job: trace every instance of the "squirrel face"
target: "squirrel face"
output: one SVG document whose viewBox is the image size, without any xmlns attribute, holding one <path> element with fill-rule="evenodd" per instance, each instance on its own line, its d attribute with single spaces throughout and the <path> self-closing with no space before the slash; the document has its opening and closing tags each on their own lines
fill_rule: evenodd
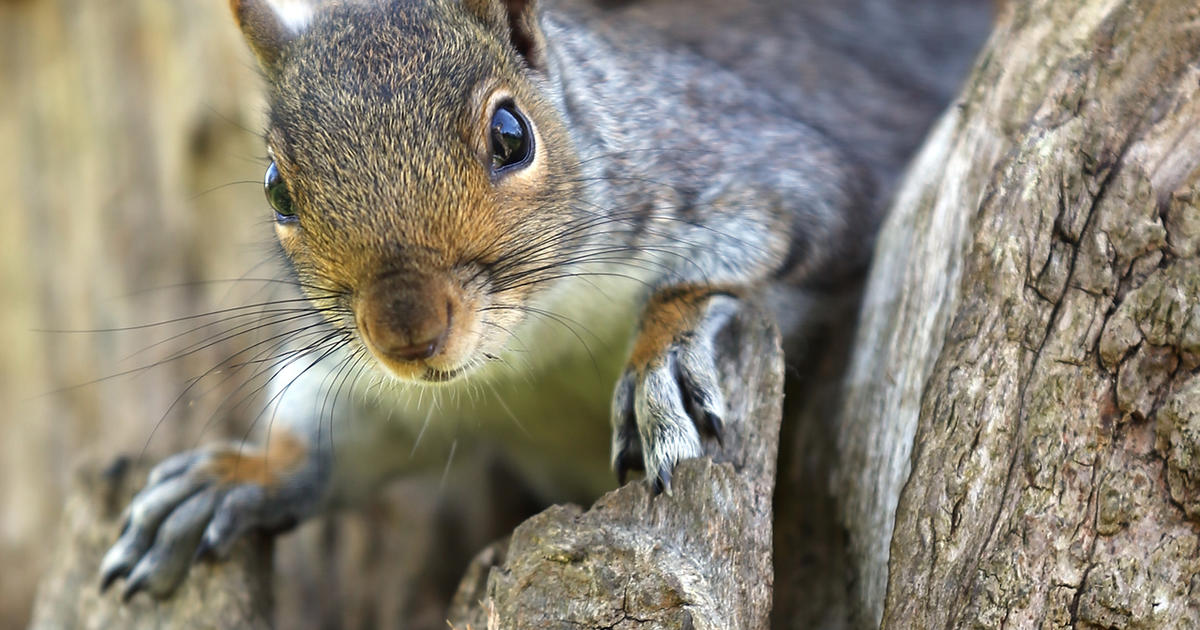
<svg viewBox="0 0 1200 630">
<path fill-rule="evenodd" d="M 571 201 L 579 197 L 576 157 L 561 118 L 542 88 L 541 41 L 531 3 L 494 0 L 435 0 L 427 2 L 337 3 L 322 9 L 280 12 L 265 0 L 232 0 L 234 12 L 269 81 L 270 118 L 266 138 L 272 160 L 265 181 L 279 240 L 312 303 L 342 329 L 355 330 L 358 338 L 385 369 L 400 379 L 433 382 L 449 380 L 500 354 L 524 316 L 526 302 L 559 273 L 557 261 L 571 238 L 555 238 L 570 221 Z"/>
</svg>

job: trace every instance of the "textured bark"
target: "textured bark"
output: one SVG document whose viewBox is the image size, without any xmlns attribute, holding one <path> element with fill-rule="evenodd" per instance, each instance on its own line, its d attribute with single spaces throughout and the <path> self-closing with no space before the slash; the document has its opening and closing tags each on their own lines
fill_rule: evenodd
<svg viewBox="0 0 1200 630">
<path fill-rule="evenodd" d="M 1200 441 L 1200 70 L 1200 7 L 1190 0 L 1086 1 L 1043 0 L 1007 4 L 958 106 L 935 130 L 898 198 L 896 210 L 885 227 L 867 295 L 841 423 L 842 517 L 850 532 L 864 627 L 881 618 L 884 628 L 1065 627 L 1200 628 Z"/>
</svg>

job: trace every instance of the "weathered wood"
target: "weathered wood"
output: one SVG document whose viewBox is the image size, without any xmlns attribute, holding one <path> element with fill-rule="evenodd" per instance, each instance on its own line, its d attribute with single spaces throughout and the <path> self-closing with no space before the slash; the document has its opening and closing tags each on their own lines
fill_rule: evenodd
<svg viewBox="0 0 1200 630">
<path fill-rule="evenodd" d="M 958 303 L 963 256 L 969 234 L 970 209 L 979 203 L 990 172 L 990 165 L 1002 150 L 1001 141 L 991 129 L 966 126 L 962 109 L 953 106 L 936 125 L 901 186 L 880 237 L 864 297 L 851 360 L 836 414 L 837 451 L 833 487 L 837 489 L 839 520 L 847 530 L 852 597 L 848 610 L 854 627 L 878 627 L 887 583 L 891 539 L 897 499 L 910 471 L 910 460 L 922 392 L 941 350 L 952 309 Z"/>
<path fill-rule="evenodd" d="M 488 548 L 465 578 L 450 619 L 454 627 L 519 629 L 570 628 L 630 629 L 639 627 L 754 630 L 767 628 L 772 599 L 772 501 L 783 384 L 782 358 L 776 329 L 759 316 L 743 315 L 723 336 L 727 360 L 720 365 L 732 421 L 723 447 L 713 452 L 714 459 L 686 461 L 677 467 L 671 495 L 654 495 L 645 483 L 629 484 L 604 496 L 586 512 L 575 506 L 556 506 L 519 525 L 506 549 Z M 481 570 L 492 563 L 485 582 Z"/>
<path fill-rule="evenodd" d="M 842 418 L 843 521 L 850 528 L 865 627 L 878 618 L 887 628 L 1042 627 L 1200 627 L 1200 520 L 1197 515 L 1200 337 L 1200 76 L 1200 8 L 1188 0 L 1008 2 L 958 107 L 933 133 L 905 186 L 883 235 L 869 290 Z"/>
</svg>

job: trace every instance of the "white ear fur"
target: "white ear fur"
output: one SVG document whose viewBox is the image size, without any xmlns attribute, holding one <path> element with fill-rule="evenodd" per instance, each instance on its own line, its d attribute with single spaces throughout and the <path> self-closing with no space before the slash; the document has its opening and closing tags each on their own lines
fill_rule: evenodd
<svg viewBox="0 0 1200 630">
<path fill-rule="evenodd" d="M 311 4 L 304 0 L 272 0 L 271 5 L 281 24 L 293 35 L 298 35 L 306 29 L 311 21 L 314 10 Z"/>
<path fill-rule="evenodd" d="M 310 0 L 229 0 L 233 14 L 247 41 L 264 68 L 269 71 L 273 69 L 289 42 L 300 34 L 308 27 L 314 13 L 314 7 Z"/>
</svg>

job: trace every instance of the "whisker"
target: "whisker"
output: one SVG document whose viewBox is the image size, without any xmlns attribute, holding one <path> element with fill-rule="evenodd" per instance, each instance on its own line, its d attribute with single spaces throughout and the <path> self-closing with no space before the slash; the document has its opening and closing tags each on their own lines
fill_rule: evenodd
<svg viewBox="0 0 1200 630">
<path fill-rule="evenodd" d="M 257 329 L 271 327 L 314 316 L 332 309 L 296 308 L 292 309 L 276 309 L 247 313 L 235 314 L 225 319 L 200 325 L 176 334 L 145 347 L 121 359 L 122 363 L 163 345 L 201 331 L 207 328 L 228 323 L 232 320 L 253 316 L 264 318 L 251 322 L 239 324 L 208 337 L 196 343 L 201 343 L 232 332 L 241 328 L 248 328 L 237 333 L 238 335 L 251 332 Z"/>
<path fill-rule="evenodd" d="M 189 201 L 194 201 L 204 196 L 223 189 L 238 185 L 253 184 L 261 186 L 262 182 L 255 180 L 239 180 L 215 186 L 196 193 L 188 198 Z"/>
<path fill-rule="evenodd" d="M 243 368 L 253 365 L 258 366 L 249 377 L 219 402 L 202 428 L 197 440 L 209 429 L 216 419 L 226 413 L 232 413 L 256 397 L 267 387 L 279 373 L 279 368 L 294 359 L 319 349 L 326 344 L 337 339 L 341 331 L 320 330 L 319 325 L 313 325 L 317 330 L 306 331 L 297 338 L 290 330 L 286 338 L 257 353 L 251 360 L 228 366 L 230 372 L 213 389 L 219 387 L 240 373 Z M 271 353 L 296 340 L 324 334 L 322 338 L 299 349 L 277 354 L 262 360 L 262 355 Z M 243 394 L 244 390 L 266 374 L 272 374 L 266 381 Z M 222 367 L 218 364 L 197 378 L 188 388 Z M 229 404 L 239 394 L 243 395 L 235 403 Z M 164 413 L 163 420 L 168 416 Z"/>
<path fill-rule="evenodd" d="M 443 472 L 439 485 L 439 492 L 443 492 L 456 451 L 458 442 L 457 439 L 452 441 L 451 447 Z"/>
<path fill-rule="evenodd" d="M 545 310 L 527 306 L 509 306 L 495 305 L 478 310 L 515 310 L 540 316 L 555 322 L 562 326 L 572 334 L 580 343 L 588 355 L 591 362 L 597 373 L 601 372 L 599 365 L 588 343 L 571 324 L 578 325 L 598 340 L 604 341 L 578 322 L 564 316 Z"/>
<path fill-rule="evenodd" d="M 410 452 L 410 460 L 414 457 L 417 450 L 430 423 L 433 416 L 434 408 L 431 406 L 428 410 L 425 418 L 416 438 L 415 438 L 413 446 Z"/>
<path fill-rule="evenodd" d="M 242 444 L 246 442 L 258 421 L 268 409 L 272 408 L 272 405 L 277 405 L 282 396 L 289 392 L 291 387 L 311 369 L 342 348 L 349 342 L 348 337 L 324 350 L 318 357 L 309 363 L 265 403 L 263 410 L 252 419 L 243 436 Z M 279 375 L 278 371 L 260 387 L 260 391 Z M 320 449 L 320 438 L 318 429 L 318 438 L 317 449 Z"/>
<path fill-rule="evenodd" d="M 306 303 L 310 302 L 309 298 L 295 298 L 291 299 L 263 302 L 233 307 L 154 322 L 123 327 L 95 329 L 33 329 L 33 332 L 59 334 L 93 334 L 126 332 L 143 330 L 215 316 L 235 313 L 251 309 L 285 304 Z"/>
<path fill-rule="evenodd" d="M 132 291 L 119 296 L 126 298 L 136 297 L 152 293 L 181 289 L 189 289 L 216 285 L 261 284 L 268 286 L 275 286 L 305 289 L 315 294 L 325 294 L 329 296 L 335 296 L 345 292 L 338 289 L 333 289 L 304 282 L 296 278 L 283 278 L 275 277 L 269 278 L 241 276 L 237 278 L 222 278 L 190 281 L 161 285 Z M 271 256 L 257 264 L 246 273 L 249 274 L 262 265 L 272 262 L 275 257 Z"/>
</svg>

